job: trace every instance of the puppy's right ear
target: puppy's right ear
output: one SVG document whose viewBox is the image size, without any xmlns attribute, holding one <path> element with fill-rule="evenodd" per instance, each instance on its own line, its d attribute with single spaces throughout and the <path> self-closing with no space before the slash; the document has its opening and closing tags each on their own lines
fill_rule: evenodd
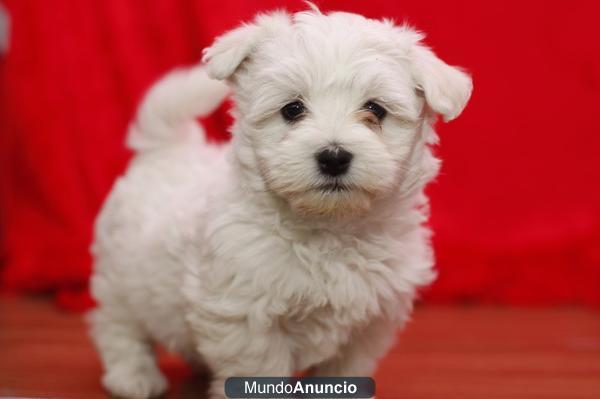
<svg viewBox="0 0 600 399">
<path fill-rule="evenodd" d="M 275 12 L 267 14 L 259 14 L 253 23 L 244 24 L 240 27 L 230 31 L 217 38 L 212 46 L 204 49 L 202 60 L 206 65 L 208 74 L 211 78 L 221 80 L 231 78 L 242 64 L 248 59 L 260 43 L 281 32 L 282 29 L 289 29 L 291 22 L 290 16 L 284 12 Z"/>
</svg>

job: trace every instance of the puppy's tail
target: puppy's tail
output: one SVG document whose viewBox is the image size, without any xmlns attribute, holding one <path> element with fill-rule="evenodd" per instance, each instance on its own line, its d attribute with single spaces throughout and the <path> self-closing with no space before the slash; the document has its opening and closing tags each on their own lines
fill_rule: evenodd
<svg viewBox="0 0 600 399">
<path fill-rule="evenodd" d="M 148 91 L 139 108 L 135 122 L 130 127 L 127 138 L 128 147 L 138 152 L 142 152 L 165 147 L 184 142 L 192 135 L 198 136 L 198 131 L 200 127 L 196 122 L 197 117 L 209 115 L 220 105 L 229 93 L 229 88 L 222 82 L 209 78 L 204 68 L 199 66 L 187 69 L 181 69 L 170 73 L 160 80 Z"/>
</svg>

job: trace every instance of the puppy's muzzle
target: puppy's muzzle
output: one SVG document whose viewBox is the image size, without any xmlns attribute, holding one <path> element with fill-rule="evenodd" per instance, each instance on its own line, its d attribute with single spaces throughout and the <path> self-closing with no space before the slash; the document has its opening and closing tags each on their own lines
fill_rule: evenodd
<svg viewBox="0 0 600 399">
<path fill-rule="evenodd" d="M 321 173 L 328 176 L 335 177 L 343 175 L 349 170 L 352 160 L 353 154 L 338 146 L 322 150 L 322 151 L 315 155 Z"/>
</svg>

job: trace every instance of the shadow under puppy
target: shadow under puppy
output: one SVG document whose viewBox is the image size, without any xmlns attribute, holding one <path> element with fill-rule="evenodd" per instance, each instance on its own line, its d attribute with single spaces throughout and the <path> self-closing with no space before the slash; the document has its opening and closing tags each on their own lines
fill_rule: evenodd
<svg viewBox="0 0 600 399">
<path fill-rule="evenodd" d="M 459 116 L 473 89 L 469 75 L 440 61 L 421 41 L 422 35 L 408 27 L 341 12 L 325 14 L 315 9 L 291 15 L 282 11 L 259 15 L 253 21 L 223 35 L 203 54 L 205 66 L 177 71 L 160 80 L 148 93 L 129 132 L 129 145 L 137 152 L 125 174 L 117 181 L 98 219 L 94 246 L 95 266 L 91 289 L 99 305 L 90 317 L 93 337 L 105 368 L 102 384 L 113 394 L 130 399 L 153 397 L 166 391 L 167 382 L 155 363 L 152 342 L 157 342 L 194 363 L 206 364 L 212 371 L 211 399 L 224 398 L 224 380 L 231 376 L 286 376 L 308 368 L 314 376 L 369 376 L 392 343 L 397 329 L 408 319 L 417 289 L 433 281 L 433 256 L 425 223 L 428 216 L 424 187 L 437 173 L 440 165 L 429 147 L 438 141 L 431 125 L 438 114 L 449 120 Z M 219 146 L 207 143 L 195 117 L 211 113 L 228 94 L 231 86 L 235 105 L 231 144 Z"/>
</svg>

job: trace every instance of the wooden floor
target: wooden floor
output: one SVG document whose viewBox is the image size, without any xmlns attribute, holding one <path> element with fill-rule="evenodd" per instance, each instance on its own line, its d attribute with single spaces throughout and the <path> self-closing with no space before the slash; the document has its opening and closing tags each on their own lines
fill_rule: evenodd
<svg viewBox="0 0 600 399">
<path fill-rule="evenodd" d="M 382 362 L 376 377 L 378 399 L 584 399 L 600 399 L 600 312 L 577 308 L 525 309 L 490 307 L 445 307 L 423 306 L 416 309 L 413 321 L 401 335 L 399 344 Z M 14 299 L 0 298 L 0 396 L 18 396 L 93 399 L 107 397 L 99 384 L 100 366 L 86 333 L 84 323 L 79 315 L 62 313 L 43 299 Z M 175 356 L 161 355 L 161 365 L 171 380 L 170 398 L 203 398 L 207 378 L 193 376 Z"/>
</svg>

